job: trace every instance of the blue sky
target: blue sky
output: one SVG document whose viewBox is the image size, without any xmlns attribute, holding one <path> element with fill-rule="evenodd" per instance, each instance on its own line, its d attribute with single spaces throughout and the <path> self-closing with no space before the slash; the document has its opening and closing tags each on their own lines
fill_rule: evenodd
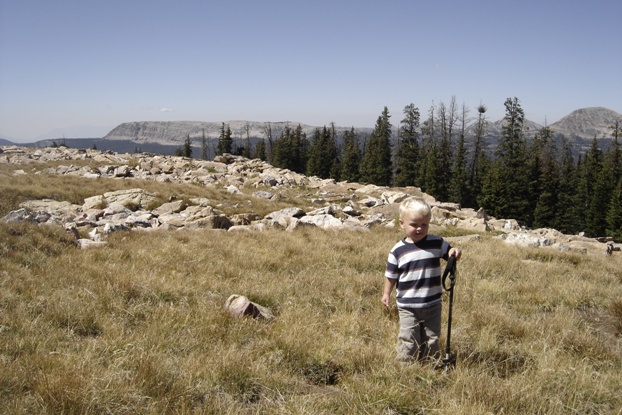
<svg viewBox="0 0 622 415">
<path fill-rule="evenodd" d="M 488 120 L 495 121 L 503 117 L 505 98 L 518 97 L 528 119 L 542 124 L 555 122 L 575 109 L 600 106 L 622 113 L 622 2 L 613 0 L 431 1 L 406 0 L 360 1 L 348 0 L 224 0 L 220 1 L 162 0 L 0 0 L 0 137 L 20 142 L 46 137 L 102 136 L 119 123 L 133 121 L 289 121 L 317 125 L 372 127 L 386 105 L 396 126 L 406 105 L 413 103 L 425 114 L 433 103 L 449 103 L 454 95 L 458 104 L 468 106 L 473 117 L 480 102 L 488 106 Z"/>
</svg>

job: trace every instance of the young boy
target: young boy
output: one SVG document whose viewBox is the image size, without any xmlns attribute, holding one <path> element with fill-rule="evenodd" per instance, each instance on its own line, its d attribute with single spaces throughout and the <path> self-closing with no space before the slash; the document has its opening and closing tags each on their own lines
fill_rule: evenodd
<svg viewBox="0 0 622 415">
<path fill-rule="evenodd" d="M 441 299 L 442 291 L 440 258 L 447 260 L 452 254 L 458 260 L 462 254 L 459 249 L 450 247 L 449 243 L 440 237 L 428 234 L 431 212 L 429 204 L 421 197 L 409 197 L 401 203 L 399 208 L 400 224 L 407 236 L 395 244 L 389 254 L 385 274 L 385 282 L 381 302 L 385 307 L 389 308 L 391 292 L 396 286 L 396 301 L 398 309 L 400 325 L 397 348 L 398 360 L 404 361 L 417 360 L 430 357 L 436 359 L 440 357 L 438 341 L 441 329 Z"/>
</svg>

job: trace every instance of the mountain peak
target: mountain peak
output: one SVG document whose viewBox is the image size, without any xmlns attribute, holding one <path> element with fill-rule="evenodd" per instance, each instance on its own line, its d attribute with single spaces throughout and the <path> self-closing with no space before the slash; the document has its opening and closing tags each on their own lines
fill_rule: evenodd
<svg viewBox="0 0 622 415">
<path fill-rule="evenodd" d="M 587 139 L 598 137 L 610 136 L 611 132 L 610 127 L 614 124 L 616 120 L 622 121 L 622 114 L 604 107 L 589 107 L 575 110 L 555 123 L 549 125 L 553 131 L 561 133 L 569 137 L 579 137 Z"/>
</svg>

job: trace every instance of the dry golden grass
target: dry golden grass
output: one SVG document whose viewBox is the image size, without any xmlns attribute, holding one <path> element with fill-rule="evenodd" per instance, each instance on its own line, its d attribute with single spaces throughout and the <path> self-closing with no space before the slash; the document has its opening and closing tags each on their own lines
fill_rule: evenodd
<svg viewBox="0 0 622 415">
<path fill-rule="evenodd" d="M 225 188 L 209 187 L 197 183 L 174 184 L 146 180 L 100 178 L 96 179 L 85 179 L 78 176 L 40 174 L 47 168 L 57 166 L 59 162 L 39 163 L 24 166 L 0 163 L 0 217 L 18 208 L 20 203 L 35 199 L 50 199 L 58 201 L 67 201 L 81 206 L 87 197 L 98 195 L 113 191 L 139 188 L 157 195 L 161 204 L 174 197 L 179 199 L 206 198 L 214 201 L 214 206 L 228 215 L 252 212 L 265 215 L 275 210 L 293 206 L 300 207 L 309 204 L 300 196 L 304 189 L 280 189 L 276 192 L 277 200 L 273 201 L 250 196 L 253 192 L 263 189 L 251 188 L 241 188 L 239 194 L 230 194 Z M 21 175 L 12 174 L 17 169 L 23 169 L 29 174 Z"/>
<path fill-rule="evenodd" d="M 369 232 L 329 232 L 310 228 L 293 232 L 235 233 L 213 230 L 115 233 L 105 247 L 80 251 L 60 228 L 22 224 L 0 224 L 0 414 L 162 414 L 498 414 L 619 414 L 622 407 L 622 344 L 622 255 L 598 256 L 511 247 L 490 237 L 463 246 L 455 294 L 452 346 L 458 357 L 457 367 L 448 374 L 422 364 L 402 366 L 394 361 L 398 313 L 382 309 L 380 300 L 387 251 L 401 235 L 396 229 L 376 228 Z M 94 181 L 91 188 L 49 176 L 30 182 L 20 177 L 15 185 L 0 177 L 3 192 L 13 185 L 20 199 L 43 194 L 43 189 L 65 201 L 74 192 L 77 199 L 112 190 L 116 186 L 143 187 L 128 181 Z M 231 318 L 222 306 L 230 294 L 241 294 L 273 310 L 277 318 L 273 322 Z M 146 189 L 163 193 L 232 198 L 223 191 L 181 185 Z M 242 195 L 239 200 L 225 199 L 229 207 L 242 202 Z"/>
</svg>

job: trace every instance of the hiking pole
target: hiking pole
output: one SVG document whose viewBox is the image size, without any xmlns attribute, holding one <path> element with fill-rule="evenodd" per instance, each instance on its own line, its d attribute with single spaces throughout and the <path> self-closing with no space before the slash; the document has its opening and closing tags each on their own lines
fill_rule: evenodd
<svg viewBox="0 0 622 415">
<path fill-rule="evenodd" d="M 450 350 L 452 317 L 453 295 L 453 291 L 455 283 L 456 271 L 456 256 L 450 256 L 442 276 L 442 284 L 444 289 L 449 292 L 449 298 L 448 321 L 446 345 L 446 353 L 442 363 L 445 370 L 448 370 L 456 366 L 456 358 L 451 356 Z M 449 276 L 450 282 L 449 288 L 446 283 L 447 276 Z"/>
</svg>

